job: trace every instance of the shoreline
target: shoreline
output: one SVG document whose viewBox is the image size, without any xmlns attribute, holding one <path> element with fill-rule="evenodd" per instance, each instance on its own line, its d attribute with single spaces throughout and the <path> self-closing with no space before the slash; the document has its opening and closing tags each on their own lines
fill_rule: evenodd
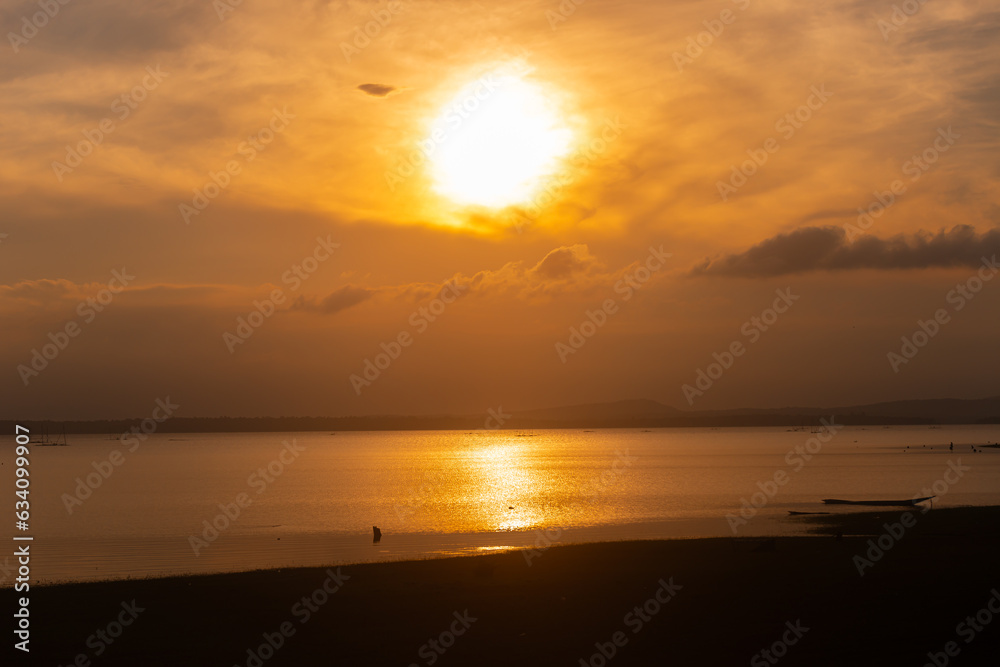
<svg viewBox="0 0 1000 667">
<path fill-rule="evenodd" d="M 371 544 L 371 534 L 302 534 L 252 535 L 232 536 L 212 547 L 208 560 L 192 560 L 176 539 L 144 540 L 45 540 L 47 546 L 37 560 L 38 570 L 49 573 L 45 580 L 32 584 L 37 587 L 92 582 L 137 581 L 165 578 L 294 569 L 431 560 L 524 551 L 547 546 L 558 546 L 711 539 L 760 539 L 815 536 L 837 532 L 823 532 L 824 523 L 844 523 L 840 531 L 848 535 L 863 534 L 845 527 L 858 522 L 853 517 L 879 513 L 870 508 L 831 507 L 828 514 L 788 515 L 786 510 L 759 514 L 733 532 L 725 516 L 682 517 L 665 520 L 560 528 L 542 526 L 508 531 L 441 533 L 388 533 L 380 544 Z M 116 560 L 121 550 L 127 550 L 128 558 Z M 65 554 L 59 558 L 49 558 L 48 551 Z"/>
<path fill-rule="evenodd" d="M 1000 582 L 1000 507 L 939 508 L 924 514 L 860 574 L 854 557 L 865 554 L 871 541 L 915 509 L 807 517 L 817 534 L 811 537 L 714 538 L 612 542 L 554 546 L 527 559 L 522 550 L 489 555 L 311 568 L 292 568 L 147 579 L 45 585 L 32 589 L 33 658 L 68 666 L 80 654 L 100 665 L 258 665 L 249 655 L 283 627 L 293 631 L 262 665 L 390 664 L 444 665 L 555 664 L 578 665 L 610 642 L 615 654 L 609 665 L 682 664 L 745 664 L 799 620 L 808 630 L 782 660 L 782 665 L 922 664 L 950 640 L 961 643 L 961 664 L 990 664 L 1000 646 L 1000 616 L 967 644 L 956 638 L 956 624 L 981 609 Z M 113 621 L 132 600 L 144 610 L 99 657 L 87 638 Z M 441 656 L 423 646 L 449 629 L 466 610 L 475 619 Z M 639 617 L 626 614 L 659 593 L 661 609 L 634 632 Z M 314 593 L 338 573 L 342 578 L 335 593 Z M 302 600 L 326 599 L 304 618 Z M 11 605 L 14 593 L 6 588 L 0 595 Z M 669 598 L 662 582 L 679 586 Z M 613 636 L 627 641 L 616 647 Z"/>
<path fill-rule="evenodd" d="M 137 581 L 325 567 L 414 562 L 527 551 L 548 546 L 556 548 L 581 545 L 717 539 L 753 539 L 828 537 L 839 533 L 848 537 L 872 535 L 867 518 L 913 510 L 918 518 L 925 515 L 918 506 L 912 510 L 899 507 L 834 506 L 822 511 L 790 516 L 786 511 L 755 516 L 733 534 L 725 516 L 688 517 L 665 520 L 566 528 L 538 527 L 508 531 L 461 533 L 391 533 L 379 544 L 372 544 L 368 534 L 281 534 L 278 540 L 268 535 L 231 537 L 213 549 L 212 558 L 196 569 L 176 567 L 176 561 L 190 564 L 191 560 L 169 550 L 177 546 L 175 539 L 136 542 L 128 540 L 69 541 L 46 539 L 47 548 L 36 558 L 38 571 L 59 573 L 31 584 L 36 588 L 74 584 Z M 992 506 L 959 506 L 934 507 L 931 511 L 988 509 Z M 113 554 L 127 548 L 129 557 L 119 564 Z M 59 553 L 72 548 L 74 553 L 53 559 L 47 552 Z M 2 582 L 0 591 L 11 588 L 13 582 Z M 96 566 L 102 570 L 87 575 Z"/>
</svg>

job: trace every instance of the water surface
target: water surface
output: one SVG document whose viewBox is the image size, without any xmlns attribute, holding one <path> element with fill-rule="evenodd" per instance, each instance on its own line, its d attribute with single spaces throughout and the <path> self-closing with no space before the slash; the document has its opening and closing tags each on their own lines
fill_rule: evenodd
<svg viewBox="0 0 1000 667">
<path fill-rule="evenodd" d="M 554 543 L 733 535 L 727 516 L 738 512 L 743 500 L 767 503 L 737 532 L 741 535 L 803 533 L 803 523 L 786 519 L 789 511 L 827 511 L 820 498 L 890 499 L 914 497 L 937 482 L 939 491 L 950 465 L 968 467 L 935 503 L 939 506 L 1000 504 L 1000 449 L 972 453 L 970 444 L 1000 441 L 1000 426 L 845 428 L 827 442 L 811 441 L 817 454 L 800 466 L 787 452 L 804 449 L 814 433 L 775 428 L 489 431 L 190 434 L 153 435 L 133 451 L 121 442 L 97 436 L 71 436 L 69 447 L 32 447 L 33 575 L 46 582 L 433 557 Z M 781 470 L 789 477 L 772 497 L 754 496 Z M 87 475 L 98 486 L 81 504 L 68 502 Z M 105 480 L 97 471 L 115 449 L 125 458 Z M 11 453 L 4 454 L 4 484 L 13 485 Z M 206 540 L 204 521 L 223 527 L 213 541 Z M 235 519 L 220 518 L 220 503 L 234 516 L 242 493 L 244 505 Z M 381 527 L 382 543 L 372 544 L 372 524 Z"/>
</svg>

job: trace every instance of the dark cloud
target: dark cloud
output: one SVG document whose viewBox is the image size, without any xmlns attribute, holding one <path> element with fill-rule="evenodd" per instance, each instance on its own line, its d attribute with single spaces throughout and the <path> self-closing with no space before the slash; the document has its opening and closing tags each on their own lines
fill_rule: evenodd
<svg viewBox="0 0 1000 667">
<path fill-rule="evenodd" d="M 299 310 L 309 310 L 329 315 L 337 313 L 370 299 L 378 291 L 373 289 L 351 285 L 347 285 L 336 290 L 319 300 L 310 300 L 305 297 L 300 297 L 295 301 L 293 308 Z"/>
<path fill-rule="evenodd" d="M 821 220 L 840 218 L 857 217 L 857 211 L 849 209 L 823 209 L 805 215 L 798 220 L 799 224 Z"/>
<path fill-rule="evenodd" d="M 915 22 L 914 30 L 908 34 L 900 30 L 890 32 L 890 34 L 900 33 L 900 40 L 905 45 L 916 47 L 923 47 L 936 51 L 959 51 L 966 52 L 979 49 L 993 49 L 1000 35 L 1000 11 L 975 12 L 963 18 L 949 19 L 940 19 L 935 22 L 928 22 L 923 25 Z"/>
<path fill-rule="evenodd" d="M 0 67 L 0 82 L 56 71 L 64 71 L 68 66 L 91 65 L 111 61 L 123 63 L 135 58 L 138 72 L 146 65 L 157 65 L 156 61 L 143 60 L 152 54 L 178 51 L 204 38 L 207 32 L 221 24 L 213 4 L 189 0 L 166 0 L 155 3 L 134 3 L 123 0 L 96 0 L 85 4 L 59 3 L 59 11 L 23 45 L 19 46 L 18 58 L 4 60 Z M 36 2 L 23 1 L 0 8 L 0 20 L 19 34 L 23 28 L 23 21 L 41 10 Z"/>
<path fill-rule="evenodd" d="M 388 85 L 371 83 L 367 83 L 358 86 L 357 88 L 369 95 L 377 97 L 384 97 L 397 90 L 396 87 Z"/>
<path fill-rule="evenodd" d="M 833 271 L 864 269 L 888 270 L 945 267 L 978 266 L 984 258 L 1000 253 L 1000 229 L 992 229 L 980 235 L 972 226 L 961 225 L 935 234 L 922 232 L 912 236 L 899 235 L 885 240 L 865 234 L 851 243 L 842 227 L 807 227 L 766 239 L 742 253 L 727 255 L 715 260 L 708 260 L 691 271 L 691 275 L 714 275 L 738 277 L 766 277 L 822 270 Z"/>
</svg>

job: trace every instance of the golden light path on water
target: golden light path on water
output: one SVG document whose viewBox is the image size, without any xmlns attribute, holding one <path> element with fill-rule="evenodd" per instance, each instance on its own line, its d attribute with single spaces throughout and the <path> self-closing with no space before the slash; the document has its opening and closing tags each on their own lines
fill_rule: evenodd
<svg viewBox="0 0 1000 667">
<path fill-rule="evenodd" d="M 305 433 L 154 434 L 128 462 L 128 472 L 102 481 L 70 515 L 63 495 L 76 493 L 95 461 L 105 461 L 121 443 L 101 436 L 73 436 L 71 447 L 38 447 L 31 456 L 38 471 L 38 537 L 50 546 L 38 559 L 47 581 L 75 580 L 417 558 L 558 543 L 675 537 L 719 537 L 732 535 L 727 518 L 781 469 L 791 478 L 740 531 L 740 535 L 804 532 L 806 524 L 788 521 L 788 511 L 833 511 L 818 500 L 825 497 L 901 498 L 935 482 L 954 455 L 947 443 L 996 442 L 996 425 L 933 429 L 910 427 L 844 429 L 797 473 L 785 458 L 813 435 L 781 428 L 612 430 L 508 430 Z M 985 454 L 940 505 L 1000 505 L 1000 456 Z M 221 505 L 231 509 L 240 493 L 253 499 L 233 520 L 222 514 Z M 283 463 L 277 457 L 294 440 L 300 455 Z M 373 544 L 372 525 L 381 527 L 382 541 Z M 207 542 L 193 552 L 192 537 Z M 259 470 L 272 469 L 263 482 Z"/>
<path fill-rule="evenodd" d="M 471 499 L 474 505 L 484 509 L 486 514 L 478 518 L 480 524 L 490 530 L 518 530 L 538 525 L 545 519 L 534 501 L 540 489 L 553 482 L 535 468 L 525 466 L 523 460 L 528 438 L 513 437 L 486 444 L 470 452 L 469 459 L 465 473 L 468 484 L 464 490 L 466 494 L 479 497 Z"/>
</svg>

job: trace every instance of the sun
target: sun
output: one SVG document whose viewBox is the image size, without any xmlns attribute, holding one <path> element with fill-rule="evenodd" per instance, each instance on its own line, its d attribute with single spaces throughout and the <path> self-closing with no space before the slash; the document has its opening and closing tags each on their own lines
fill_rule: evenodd
<svg viewBox="0 0 1000 667">
<path fill-rule="evenodd" d="M 539 84 L 525 79 L 523 74 L 494 71 L 465 86 L 443 109 L 423 146 L 430 159 L 430 168 L 435 192 L 461 204 L 500 208 L 526 202 L 559 170 L 561 160 L 570 152 L 572 132 L 563 121 L 552 94 L 548 94 Z"/>
</svg>

